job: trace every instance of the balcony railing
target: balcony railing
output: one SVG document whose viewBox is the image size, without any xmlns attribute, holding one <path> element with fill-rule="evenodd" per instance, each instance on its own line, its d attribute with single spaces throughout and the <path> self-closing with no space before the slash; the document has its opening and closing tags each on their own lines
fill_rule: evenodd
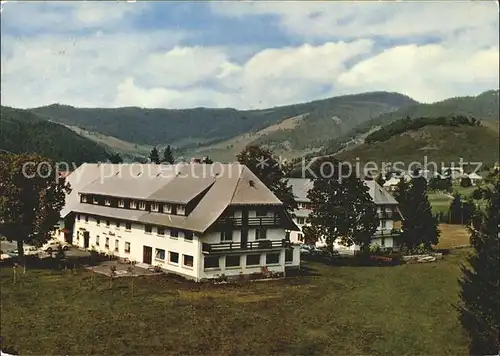
<svg viewBox="0 0 500 356">
<path fill-rule="evenodd" d="M 374 237 L 391 237 L 398 236 L 401 234 L 401 230 L 397 229 L 385 229 L 383 230 L 378 230 L 374 233 Z"/>
<path fill-rule="evenodd" d="M 275 226 L 280 225 L 282 219 L 278 216 L 258 216 L 254 217 L 248 217 L 248 226 Z M 218 220 L 217 224 L 221 225 L 238 226 L 242 226 L 243 220 L 241 217 L 223 217 Z"/>
<path fill-rule="evenodd" d="M 202 251 L 206 253 L 216 253 L 247 250 L 259 250 L 278 249 L 285 248 L 291 246 L 291 242 L 285 238 L 281 240 L 261 240 L 246 242 L 235 242 L 207 243 L 202 243 Z"/>
</svg>

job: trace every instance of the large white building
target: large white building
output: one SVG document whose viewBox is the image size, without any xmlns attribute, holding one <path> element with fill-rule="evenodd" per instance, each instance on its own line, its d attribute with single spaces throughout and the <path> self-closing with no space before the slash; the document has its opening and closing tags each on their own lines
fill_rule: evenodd
<svg viewBox="0 0 500 356">
<path fill-rule="evenodd" d="M 197 281 L 214 278 L 224 275 L 228 277 L 258 273 L 265 267 L 270 271 L 284 273 L 287 267 L 297 267 L 300 263 L 299 249 L 286 238 L 285 230 L 298 230 L 280 200 L 246 167 L 239 164 L 196 164 L 182 163 L 177 165 L 133 164 L 84 164 L 65 178 L 73 190 L 67 196 L 65 206 L 61 213 L 64 222 L 58 233 L 58 238 L 84 249 L 93 249 L 148 265 L 158 266 L 165 270 Z"/>
<path fill-rule="evenodd" d="M 398 208 L 398 203 L 393 196 L 373 180 L 365 180 L 364 184 L 368 187 L 370 195 L 377 207 L 377 215 L 379 220 L 379 224 L 372 240 L 372 245 L 377 245 L 382 248 L 391 248 L 396 246 L 400 232 L 394 228 L 394 220 L 400 216 Z M 313 188 L 314 184 L 312 180 L 305 178 L 290 178 L 289 182 L 298 205 L 298 209 L 294 211 L 294 220 L 300 231 L 289 231 L 290 240 L 295 243 L 303 243 L 303 237 L 302 230 L 303 226 L 307 225 L 307 220 L 312 208 L 311 203 L 307 195 L 308 191 Z M 359 246 L 355 245 L 348 248 L 339 244 L 335 243 L 334 248 L 341 250 L 347 250 L 354 251 L 359 250 Z M 324 246 L 324 241 L 318 241 L 316 246 Z"/>
</svg>

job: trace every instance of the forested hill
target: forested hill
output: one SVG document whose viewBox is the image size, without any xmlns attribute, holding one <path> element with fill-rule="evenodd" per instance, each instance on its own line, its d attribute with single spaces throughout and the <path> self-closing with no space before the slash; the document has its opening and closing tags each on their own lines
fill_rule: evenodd
<svg viewBox="0 0 500 356">
<path fill-rule="evenodd" d="M 46 116 L 57 122 L 82 128 L 89 131 L 97 132 L 127 141 L 139 144 L 156 145 L 169 144 L 179 147 L 197 147 L 223 141 L 240 135 L 253 133 L 291 118 L 300 117 L 302 121 L 293 127 L 301 130 L 303 142 L 311 139 L 314 133 L 323 134 L 324 138 L 344 132 L 378 115 L 418 103 L 403 94 L 383 92 L 373 92 L 361 94 L 336 97 L 304 103 L 259 110 L 213 109 L 201 108 L 176 110 L 170 109 L 150 109 L 131 107 L 110 109 L 98 108 L 78 108 L 58 104 L 32 109 L 32 112 Z M 273 140 L 267 134 L 266 139 Z"/>
<path fill-rule="evenodd" d="M 9 107 L 1 106 L 0 113 L 0 149 L 13 153 L 36 153 L 60 162 L 74 163 L 78 165 L 84 162 L 92 162 L 105 161 L 107 158 L 107 151 L 105 147 L 96 143 L 77 134 L 71 130 L 61 125 L 50 122 L 29 111 L 20 109 L 14 109 Z"/>
</svg>

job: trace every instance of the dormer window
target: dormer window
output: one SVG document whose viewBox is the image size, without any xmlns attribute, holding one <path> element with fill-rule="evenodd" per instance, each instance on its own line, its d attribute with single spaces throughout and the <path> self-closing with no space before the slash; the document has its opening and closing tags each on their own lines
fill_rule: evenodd
<svg viewBox="0 0 500 356">
<path fill-rule="evenodd" d="M 154 202 L 156 203 L 152 203 L 151 206 L 151 211 L 153 211 L 157 212 L 159 210 L 159 206 L 158 203 Z"/>
<path fill-rule="evenodd" d="M 118 207 L 122 207 L 123 208 L 125 204 L 124 205 L 124 201 L 125 200 L 121 199 L 119 200 L 118 201 Z"/>
<path fill-rule="evenodd" d="M 137 208 L 137 204 L 135 200 L 134 202 L 133 199 L 130 203 L 130 207 L 131 209 L 135 209 Z"/>
<path fill-rule="evenodd" d="M 99 203 L 97 197 L 94 197 L 93 200 L 93 204 L 98 204 Z"/>
<path fill-rule="evenodd" d="M 140 210 L 144 210 L 146 209 L 146 205 L 145 202 L 141 201 L 140 203 L 139 201 L 139 208 Z"/>
<path fill-rule="evenodd" d="M 164 207 L 164 212 L 167 213 L 171 213 L 172 208 L 171 204 L 165 204 Z"/>
<path fill-rule="evenodd" d="M 105 199 L 105 204 L 106 206 L 110 206 L 111 205 L 111 201 L 109 199 Z"/>
<path fill-rule="evenodd" d="M 81 201 L 84 203 L 87 203 L 87 196 L 86 195 L 82 195 L 81 197 Z"/>
<path fill-rule="evenodd" d="M 185 215 L 185 207 L 183 206 L 179 206 L 177 210 L 177 214 L 180 215 Z"/>
</svg>

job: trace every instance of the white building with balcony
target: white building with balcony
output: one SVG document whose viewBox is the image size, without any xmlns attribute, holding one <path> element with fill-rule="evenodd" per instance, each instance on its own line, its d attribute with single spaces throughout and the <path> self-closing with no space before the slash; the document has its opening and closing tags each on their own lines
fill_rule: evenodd
<svg viewBox="0 0 500 356">
<path fill-rule="evenodd" d="M 379 220 L 379 224 L 372 240 L 372 245 L 377 245 L 382 248 L 391 248 L 397 245 L 397 240 L 400 235 L 400 231 L 394 228 L 394 221 L 400 217 L 398 203 L 393 196 L 373 180 L 365 180 L 364 184 L 368 187 L 370 195 L 377 207 L 377 215 Z M 289 178 L 289 185 L 293 186 L 291 187 L 299 208 L 294 211 L 294 220 L 300 231 L 289 231 L 290 240 L 294 243 L 303 243 L 303 237 L 302 230 L 303 226 L 307 225 L 307 219 L 312 210 L 311 202 L 307 196 L 308 191 L 313 188 L 314 184 L 312 180 L 305 178 Z M 334 248 L 340 250 L 347 250 L 354 251 L 359 250 L 359 246 L 355 245 L 348 247 L 335 243 Z M 319 241 L 315 244 L 319 247 L 325 245 L 324 241 Z"/>
<path fill-rule="evenodd" d="M 66 178 L 73 190 L 66 198 L 66 204 L 61 213 L 65 223 L 57 237 L 83 249 L 92 249 L 147 265 L 158 266 L 166 271 L 199 281 L 209 279 L 262 273 L 263 270 L 284 274 L 288 267 L 298 267 L 300 263 L 300 251 L 286 237 L 285 230 L 298 230 L 280 200 L 246 167 L 239 164 L 195 164 L 183 163 L 178 165 L 132 164 L 84 164 Z"/>
</svg>

